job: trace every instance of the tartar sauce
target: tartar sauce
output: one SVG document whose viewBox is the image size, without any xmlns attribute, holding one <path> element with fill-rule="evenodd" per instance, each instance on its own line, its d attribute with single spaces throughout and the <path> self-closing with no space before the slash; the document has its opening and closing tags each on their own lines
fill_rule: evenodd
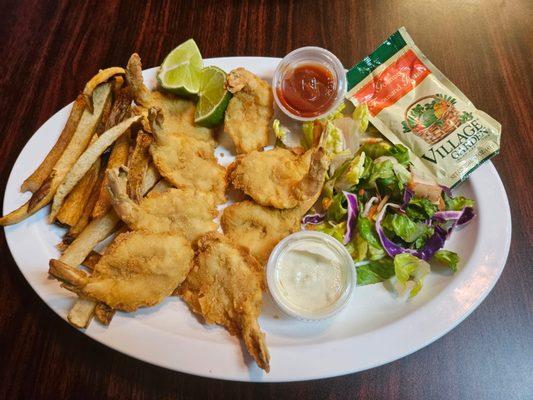
<svg viewBox="0 0 533 400">
<path fill-rule="evenodd" d="M 280 307 L 292 315 L 304 319 L 319 319 L 327 317 L 342 307 L 351 293 L 353 286 L 353 263 L 350 256 L 343 246 L 332 238 L 319 232 L 303 231 L 292 235 L 280 243 L 281 247 L 275 249 L 273 253 L 274 259 L 269 260 L 267 275 L 268 282 L 271 293 Z"/>
</svg>

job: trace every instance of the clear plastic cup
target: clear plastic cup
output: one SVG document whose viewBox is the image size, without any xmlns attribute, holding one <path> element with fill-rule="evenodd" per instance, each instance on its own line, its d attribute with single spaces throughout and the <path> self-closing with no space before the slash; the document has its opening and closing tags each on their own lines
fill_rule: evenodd
<svg viewBox="0 0 533 400">
<path fill-rule="evenodd" d="M 276 103 L 281 110 L 290 117 L 296 120 L 303 121 L 313 120 L 324 116 L 330 113 L 340 105 L 344 98 L 347 88 L 346 72 L 342 64 L 334 54 L 327 50 L 319 47 L 311 46 L 307 46 L 295 50 L 286 55 L 279 64 L 274 74 L 273 81 L 273 92 Z M 285 107 L 283 103 L 278 96 L 278 90 L 286 74 L 296 67 L 303 64 L 318 64 L 328 69 L 332 74 L 336 82 L 336 94 L 333 102 L 330 108 L 319 115 L 310 117 L 304 117 L 293 113 Z"/>
<path fill-rule="evenodd" d="M 288 236 L 277 244 L 273 250 L 267 263 L 266 272 L 267 284 L 272 298 L 277 305 L 285 314 L 303 321 L 313 321 L 327 319 L 339 313 L 348 303 L 352 295 L 356 285 L 356 272 L 352 258 L 344 246 L 331 236 L 321 232 L 313 231 L 301 231 Z M 335 254 L 340 262 L 342 272 L 344 277 L 344 281 L 338 298 L 328 306 L 318 311 L 314 311 L 304 310 L 292 304 L 283 294 L 279 283 L 278 284 L 280 268 L 284 268 L 279 261 L 283 254 L 289 249 L 294 248 L 294 244 L 300 244 L 306 240 L 305 246 L 327 245 L 330 250 Z"/>
</svg>

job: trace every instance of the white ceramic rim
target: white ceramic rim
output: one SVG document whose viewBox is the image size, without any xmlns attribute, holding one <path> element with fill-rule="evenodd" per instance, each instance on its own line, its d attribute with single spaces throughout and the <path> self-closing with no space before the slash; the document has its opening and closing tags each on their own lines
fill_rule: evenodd
<svg viewBox="0 0 533 400">
<path fill-rule="evenodd" d="M 485 298 L 495 285 L 505 265 L 509 250 L 512 229 L 509 205 L 504 187 L 492 163 L 488 161 L 472 174 L 469 183 L 478 198 L 479 232 L 471 262 L 441 291 L 431 301 L 402 318 L 371 332 L 318 344 L 305 344 L 290 346 L 270 346 L 272 371 L 268 374 L 242 367 L 242 353 L 237 341 L 227 335 L 227 342 L 209 342 L 191 337 L 176 337 L 169 333 L 138 322 L 136 317 L 130 318 L 117 315 L 109 329 L 94 323 L 83 334 L 109 347 L 138 359 L 172 370 L 213 378 L 242 381 L 279 382 L 319 379 L 361 371 L 391 362 L 414 352 L 438 339 L 463 321 Z M 30 269 L 36 244 L 27 234 L 26 226 L 45 216 L 43 212 L 16 226 L 5 228 L 6 241 L 16 263 L 28 283 L 50 308 L 66 321 L 66 314 L 60 310 L 57 304 L 62 298 L 55 297 L 48 292 L 46 273 L 48 260 L 39 259 L 39 275 Z M 49 128 L 66 119 L 70 104 L 50 118 L 30 139 L 17 158 L 7 182 L 3 206 L 4 214 L 21 204 L 25 198 L 18 192 L 21 182 L 49 149 L 34 150 L 44 144 L 51 147 L 59 133 L 49 134 Z M 228 57 L 205 60 L 206 65 L 217 65 L 226 70 L 244 66 L 264 77 L 271 77 L 280 59 L 260 57 Z M 143 73 L 155 75 L 155 67 Z"/>
</svg>

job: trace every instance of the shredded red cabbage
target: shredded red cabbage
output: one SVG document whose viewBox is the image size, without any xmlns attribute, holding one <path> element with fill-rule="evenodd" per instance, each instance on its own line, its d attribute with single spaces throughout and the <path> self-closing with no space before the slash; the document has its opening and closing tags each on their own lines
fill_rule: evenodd
<svg viewBox="0 0 533 400">
<path fill-rule="evenodd" d="M 310 214 L 303 217 L 302 222 L 304 224 L 308 224 L 315 225 L 320 223 L 324 221 L 326 213 L 323 214 L 317 213 L 315 214 Z"/>
<path fill-rule="evenodd" d="M 447 237 L 449 237 L 456 226 L 464 225 L 472 220 L 476 216 L 472 207 L 465 207 L 460 211 L 440 211 L 435 213 L 432 218 L 435 221 L 442 222 L 453 221 L 453 223 L 447 232 Z"/>
<path fill-rule="evenodd" d="M 434 227 L 434 233 L 431 237 L 427 239 L 425 244 L 423 248 L 417 251 L 416 256 L 422 259 L 427 261 L 432 257 L 434 253 L 443 247 L 447 238 L 447 231 L 438 225 Z"/>
<path fill-rule="evenodd" d="M 403 202 L 401 206 L 400 207 L 401 210 L 405 210 L 405 209 L 412 198 L 413 196 L 413 192 L 407 188 L 405 188 L 403 195 Z"/>
<path fill-rule="evenodd" d="M 452 192 L 450 188 L 444 185 L 439 185 L 439 186 L 448 197 L 452 197 Z"/>
<path fill-rule="evenodd" d="M 347 206 L 347 213 L 346 232 L 343 239 L 343 244 L 349 243 L 351 239 L 356 228 L 357 222 L 357 218 L 359 209 L 358 208 L 358 202 L 357 197 L 355 194 L 344 191 L 342 192 L 347 200 L 348 205 Z"/>
<path fill-rule="evenodd" d="M 394 242 L 387 237 L 381 225 L 382 220 L 385 214 L 387 207 L 390 206 L 394 208 L 400 208 L 400 206 L 392 203 L 388 203 L 383 208 L 377 217 L 375 224 L 375 227 L 382 245 L 389 256 L 393 257 L 402 253 L 408 253 L 424 260 L 429 260 L 433 255 L 437 251 L 443 247 L 447 236 L 448 232 L 439 226 L 435 226 L 433 235 L 429 238 L 427 240 L 423 248 L 419 250 L 403 247 Z"/>
</svg>

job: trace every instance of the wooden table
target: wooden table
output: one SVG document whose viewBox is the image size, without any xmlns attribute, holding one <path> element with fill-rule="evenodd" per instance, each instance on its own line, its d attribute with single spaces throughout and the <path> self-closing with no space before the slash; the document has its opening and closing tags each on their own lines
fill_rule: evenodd
<svg viewBox="0 0 533 400">
<path fill-rule="evenodd" d="M 315 44 L 335 52 L 346 67 L 354 64 L 404 24 L 422 50 L 478 106 L 503 124 L 502 153 L 494 160 L 509 196 L 514 227 L 511 249 L 507 265 L 496 287 L 479 308 L 458 327 L 433 344 L 401 360 L 357 374 L 319 381 L 284 384 L 255 384 L 224 382 L 191 376 L 154 367 L 110 350 L 70 328 L 37 297 L 17 269 L 1 234 L 0 305 L 0 398 L 104 398 L 129 399 L 212 398 L 429 399 L 533 399 L 533 254 L 531 182 L 533 145 L 532 95 L 533 5 L 529 0 L 473 1 L 301 1 L 293 3 L 260 1 L 227 3 L 220 1 L 147 2 L 135 1 L 59 1 L 1 0 L 0 5 L 0 136 L 0 185 L 3 189 L 16 157 L 36 129 L 77 95 L 86 80 L 101 66 L 124 65 L 132 51 L 140 52 L 146 67 L 157 66 L 168 51 L 191 36 L 195 38 L 205 57 L 254 55 L 261 56 L 282 56 L 296 47 Z"/>
</svg>

